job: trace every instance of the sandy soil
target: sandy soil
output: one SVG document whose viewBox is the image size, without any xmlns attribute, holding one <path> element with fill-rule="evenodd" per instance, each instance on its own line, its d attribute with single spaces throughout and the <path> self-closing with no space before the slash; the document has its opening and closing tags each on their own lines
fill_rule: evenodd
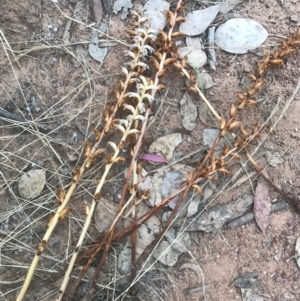
<svg viewBox="0 0 300 301">
<path fill-rule="evenodd" d="M 47 134 L 39 134 L 20 125 L 0 119 L 0 281 L 0 300 L 14 300 L 39 242 L 45 231 L 50 212 L 56 208 L 55 189 L 69 183 L 72 171 L 81 155 L 86 133 L 97 127 L 101 128 L 102 112 L 106 104 L 114 101 L 114 92 L 121 77 L 121 66 L 125 63 L 124 50 L 128 41 L 124 30 L 130 27 L 130 17 L 122 22 L 119 15 L 105 16 L 103 22 L 109 26 L 109 35 L 119 42 L 108 48 L 108 56 L 101 65 L 88 55 L 88 46 L 91 30 L 73 22 L 70 31 L 70 46 L 66 47 L 63 38 L 68 21 L 66 16 L 72 16 L 76 7 L 80 12 L 79 21 L 88 24 L 93 22 L 88 4 L 80 6 L 76 1 L 59 0 L 60 12 L 51 1 L 38 1 L 26 0 L 20 3 L 14 1 L 2 0 L 0 15 L 1 44 L 0 57 L 0 106 L 17 115 L 35 119 L 50 128 Z M 300 300 L 299 269 L 295 259 L 287 260 L 295 254 L 295 246 L 300 228 L 299 216 L 292 207 L 284 211 L 273 214 L 271 223 L 264 236 L 254 222 L 234 229 L 224 227 L 214 234 L 195 232 L 189 252 L 182 254 L 174 267 L 167 267 L 157 263 L 156 269 L 145 275 L 137 286 L 138 292 L 136 296 L 126 296 L 131 300 L 208 300 L 213 301 L 242 300 L 241 290 L 233 285 L 235 279 L 245 273 L 259 271 L 258 278 L 268 293 L 260 300 Z M 245 1 L 218 21 L 216 25 L 232 17 L 242 17 L 254 19 L 263 25 L 270 34 L 264 45 L 255 52 L 235 56 L 216 48 L 218 66 L 215 72 L 205 67 L 217 85 L 206 91 L 206 96 L 221 115 L 226 115 L 236 95 L 251 83 L 247 75 L 255 71 L 256 65 L 265 50 L 273 50 L 280 44 L 280 40 L 298 29 L 300 24 L 300 1 L 251 0 Z M 103 163 L 100 159 L 85 177 L 83 183 L 72 199 L 73 214 L 61 221 L 53 234 L 46 253 L 41 259 L 36 275 L 25 300 L 54 300 L 69 257 L 76 243 L 84 218 L 82 203 L 89 202 Z M 300 142 L 299 125 L 300 97 L 298 93 L 271 135 L 261 137 L 260 153 L 279 152 L 284 162 L 275 167 L 268 164 L 263 155 L 257 162 L 266 168 L 270 178 L 275 184 L 296 197 L 300 196 Z M 170 74 L 161 80 L 169 87 L 162 108 L 154 107 L 157 118 L 146 135 L 143 147 L 145 152 L 154 140 L 169 133 L 182 132 L 183 141 L 176 150 L 184 156 L 203 147 L 202 129 L 215 126 L 210 118 L 205 125 L 198 118 L 196 127 L 191 133 L 182 127 L 178 104 L 185 91 L 185 79 Z M 279 107 L 272 124 L 278 120 L 285 104 L 292 95 L 299 79 L 300 62 L 299 53 L 287 59 L 284 68 L 270 70 L 267 75 L 267 83 L 259 95 L 259 105 L 241 113 L 241 119 L 246 129 L 251 129 L 255 123 L 261 123 L 268 118 L 280 98 Z M 37 166 L 46 169 L 47 182 L 41 196 L 33 200 L 25 200 L 20 197 L 17 187 L 19 177 L 25 172 Z M 116 246 L 116 254 L 111 255 L 98 284 L 115 283 L 115 296 L 109 291 L 96 296 L 93 300 L 115 300 L 120 292 L 126 288 L 126 282 L 114 283 L 114 277 L 119 273 L 113 270 L 120 246 Z M 103 192 L 105 198 L 115 203 L 122 188 L 123 173 L 127 163 L 114 169 Z M 252 193 L 250 186 L 247 182 L 237 188 L 219 193 L 211 205 L 227 203 L 246 192 Z M 185 263 L 197 263 L 203 271 L 204 279 L 189 269 L 179 269 Z M 206 7 L 199 1 L 187 1 L 187 9 L 196 9 Z M 99 236 L 93 226 L 89 234 L 92 240 Z M 220 177 L 218 189 L 228 182 L 227 177 Z M 200 98 L 191 96 L 198 110 L 200 104 Z M 86 300 L 79 292 L 73 300 Z M 281 199 L 276 193 L 272 192 L 272 200 Z M 37 102 L 35 107 L 32 101 L 33 96 Z M 248 171 L 252 171 L 252 166 L 246 166 Z M 115 139 L 113 132 L 108 138 Z M 138 8 L 143 3 L 134 3 Z M 149 170 L 155 168 L 148 163 Z M 230 171 L 235 172 L 234 165 Z"/>
</svg>

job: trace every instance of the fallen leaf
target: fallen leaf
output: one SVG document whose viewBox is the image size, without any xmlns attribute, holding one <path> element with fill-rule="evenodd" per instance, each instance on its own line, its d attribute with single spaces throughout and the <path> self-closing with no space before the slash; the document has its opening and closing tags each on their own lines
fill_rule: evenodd
<svg viewBox="0 0 300 301">
<path fill-rule="evenodd" d="M 132 1 L 130 0 L 116 0 L 113 7 L 113 12 L 116 14 L 123 9 L 121 16 L 121 19 L 124 20 L 125 20 L 127 16 L 129 11 L 133 6 Z"/>
<path fill-rule="evenodd" d="M 198 86 L 201 90 L 208 89 L 216 85 L 217 84 L 213 82 L 212 78 L 208 73 L 204 72 L 198 72 L 197 75 L 197 82 Z"/>
<path fill-rule="evenodd" d="M 186 216 L 188 217 L 192 216 L 196 213 L 198 212 L 198 208 L 200 203 L 199 200 L 199 198 L 193 198 L 190 202 L 188 207 L 188 211 Z"/>
<path fill-rule="evenodd" d="M 118 208 L 118 204 L 112 201 L 110 201 L 104 198 L 101 198 L 98 202 L 97 206 L 95 210 L 95 227 L 100 234 L 104 233 L 108 230 L 115 218 L 117 213 Z"/>
<path fill-rule="evenodd" d="M 167 197 L 178 190 L 181 186 L 183 182 L 187 180 L 188 174 L 194 170 L 193 168 L 184 164 L 174 164 L 163 169 L 157 172 L 151 177 L 150 177 L 153 187 L 151 190 L 151 200 L 152 206 L 159 204 L 163 199 L 165 197 Z M 174 198 L 169 204 L 170 208 L 174 208 L 176 201 L 179 198 Z"/>
<path fill-rule="evenodd" d="M 171 171 L 169 172 L 168 172 L 163 180 L 161 192 L 163 198 L 167 198 L 168 197 L 177 191 L 181 188 L 182 181 L 182 177 L 180 172 L 176 171 Z M 174 209 L 177 202 L 179 198 L 179 196 L 175 196 L 169 204 L 168 204 L 170 208 Z"/>
<path fill-rule="evenodd" d="M 245 195 L 241 197 L 236 201 L 231 202 L 227 204 L 218 205 L 214 207 L 209 210 L 202 213 L 200 218 L 194 221 L 194 217 L 185 218 L 178 218 L 173 222 L 172 226 L 177 227 L 182 227 L 183 224 L 190 225 L 186 228 L 186 231 L 195 231 L 214 232 L 219 231 L 222 226 L 231 221 L 241 216 L 248 211 L 253 202 L 253 196 L 249 195 Z"/>
<path fill-rule="evenodd" d="M 46 173 L 44 169 L 38 169 L 34 170 L 31 170 L 22 175 L 18 183 L 18 189 L 21 196 L 25 199 L 31 199 L 36 197 L 40 195 L 45 185 L 46 181 Z"/>
<path fill-rule="evenodd" d="M 188 93 L 185 93 L 179 103 L 180 105 L 180 113 L 182 121 L 183 127 L 190 131 L 191 131 L 196 127 L 197 111 L 197 109 Z"/>
<path fill-rule="evenodd" d="M 200 48 L 200 50 L 203 46 L 203 45 L 202 41 L 200 37 L 196 37 L 186 36 L 186 45 L 192 47 L 196 48 Z"/>
<path fill-rule="evenodd" d="M 148 0 L 144 6 L 144 14 L 147 18 L 151 28 L 157 30 L 157 31 L 161 30 L 165 27 L 166 23 L 166 13 L 169 9 L 170 5 L 167 1 L 163 0 Z"/>
<path fill-rule="evenodd" d="M 191 244 L 191 238 L 189 233 L 188 232 L 180 233 L 180 230 L 176 230 L 175 228 L 170 228 L 165 234 L 166 239 L 167 239 L 170 244 L 172 248 L 181 253 L 183 253 L 185 252 L 190 248 Z"/>
<path fill-rule="evenodd" d="M 229 12 L 231 10 L 237 5 L 243 2 L 245 0 L 227 0 L 222 3 L 221 4 L 219 11 L 221 13 L 225 14 Z"/>
<path fill-rule="evenodd" d="M 204 146 L 209 146 L 210 148 L 213 144 L 215 140 L 218 136 L 219 134 L 219 130 L 217 129 L 204 129 L 203 132 L 203 142 Z"/>
<path fill-rule="evenodd" d="M 202 102 L 199 106 L 198 110 L 199 118 L 204 125 L 206 125 L 207 121 L 208 113 L 208 107 L 206 103 L 204 102 Z"/>
<path fill-rule="evenodd" d="M 151 244 L 151 243 L 155 238 L 158 233 L 159 233 L 161 224 L 159 220 L 156 216 L 153 216 L 150 218 L 145 222 L 136 230 L 137 234 L 136 243 L 136 252 L 137 258 L 141 255 L 147 246 Z M 136 218 L 138 218 L 145 214 L 149 211 L 149 207 L 143 203 L 140 203 L 135 209 Z M 133 221 L 130 219 L 126 219 L 124 222 L 125 227 L 131 225 L 129 224 Z"/>
<path fill-rule="evenodd" d="M 142 168 L 138 178 L 139 183 L 138 190 L 144 191 L 147 190 L 151 192 L 150 197 L 150 198 L 146 200 L 146 204 L 152 207 L 155 205 L 155 200 L 154 187 L 152 181 L 152 179 L 148 174 L 146 170 Z M 125 173 L 126 175 L 127 173 L 128 169 Z"/>
<path fill-rule="evenodd" d="M 161 224 L 159 220 L 156 216 L 152 216 L 152 217 L 142 224 L 136 231 L 136 260 L 142 254 L 147 246 L 150 245 L 160 231 Z M 121 271 L 125 273 L 129 273 L 132 267 L 131 262 L 131 249 L 132 251 L 131 243 L 131 239 L 132 238 L 128 237 L 127 241 L 122 249 L 118 258 L 118 267 Z M 136 218 L 140 217 L 149 211 L 149 207 L 143 203 L 141 203 L 135 208 Z M 124 225 L 125 227 L 129 226 L 132 222 L 131 218 L 124 220 Z"/>
<path fill-rule="evenodd" d="M 169 161 L 172 159 L 173 153 L 176 147 L 177 146 L 182 142 L 182 138 L 181 134 L 177 133 L 173 133 L 173 134 L 158 138 L 157 140 L 150 145 L 149 150 L 152 153 L 156 153 L 160 154 L 164 157 Z"/>
<path fill-rule="evenodd" d="M 197 10 L 187 14 L 185 22 L 180 24 L 180 28 L 179 31 L 187 35 L 194 36 L 194 35 L 198 35 L 204 32 L 212 22 L 215 18 L 217 14 L 219 11 L 220 5 L 214 5 L 202 10 Z"/>
<path fill-rule="evenodd" d="M 267 151 L 266 153 L 266 157 L 267 161 L 270 165 L 274 167 L 278 167 L 278 165 L 284 163 L 284 160 L 280 153 L 275 151 L 275 152 L 272 153 L 272 152 Z"/>
<path fill-rule="evenodd" d="M 271 200 L 268 185 L 261 175 L 258 179 L 254 197 L 254 213 L 255 219 L 259 227 L 265 235 L 265 232 L 270 222 L 270 218 Z M 264 174 L 266 175 L 265 171 Z"/>
<path fill-rule="evenodd" d="M 181 252 L 179 252 L 174 249 L 170 246 L 169 242 L 165 241 L 163 241 L 154 249 L 153 253 L 153 257 L 160 261 L 163 264 L 169 266 L 174 266 L 176 263 Z"/>
<path fill-rule="evenodd" d="M 271 297 L 268 292 L 259 279 L 257 279 L 259 272 L 254 272 L 246 273 L 242 275 L 236 279 L 235 280 L 233 284 L 236 286 L 241 288 L 242 296 L 242 300 L 245 301 L 262 301 L 271 300 Z"/>
<path fill-rule="evenodd" d="M 103 62 L 108 52 L 108 51 L 107 47 L 105 47 L 99 48 L 98 45 L 99 40 L 97 32 L 94 29 L 92 32 L 91 42 L 89 45 L 89 53 L 93 59 L 101 63 Z"/>
<path fill-rule="evenodd" d="M 148 153 L 143 154 L 140 158 L 140 159 L 148 161 L 155 163 L 168 163 L 168 161 L 164 158 L 161 156 L 154 154 Z"/>
<path fill-rule="evenodd" d="M 182 59 L 185 57 L 187 57 L 187 62 L 191 67 L 196 68 L 200 68 L 206 63 L 207 59 L 207 57 L 205 53 L 202 49 L 193 47 L 192 46 L 188 46 L 181 48 L 178 51 L 179 58 Z"/>
<path fill-rule="evenodd" d="M 230 53 L 239 54 L 243 54 L 248 52 L 248 50 L 252 50 L 262 45 L 268 36 L 267 30 L 259 23 L 253 20 L 244 18 L 235 18 L 230 20 L 229 20 L 223 24 L 216 30 L 215 35 L 215 44 L 222 49 Z"/>
</svg>

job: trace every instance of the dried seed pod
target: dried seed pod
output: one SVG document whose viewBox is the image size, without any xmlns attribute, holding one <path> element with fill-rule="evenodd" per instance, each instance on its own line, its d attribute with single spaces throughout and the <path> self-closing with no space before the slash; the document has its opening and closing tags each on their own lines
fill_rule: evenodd
<svg viewBox="0 0 300 301">
<path fill-rule="evenodd" d="M 85 214 L 87 217 L 88 213 L 89 215 L 90 209 L 89 205 L 88 205 L 84 203 L 84 204 L 81 205 L 81 207 L 85 210 Z"/>
<path fill-rule="evenodd" d="M 279 51 L 277 51 L 279 50 L 275 51 L 272 57 L 273 59 L 277 59 L 279 56 Z"/>
<path fill-rule="evenodd" d="M 55 214 L 53 211 L 51 214 L 50 212 L 49 219 L 49 220 L 47 224 L 47 227 L 50 227 L 53 221 L 53 219 Z"/>
<path fill-rule="evenodd" d="M 285 56 L 296 52 L 296 49 L 292 48 L 285 50 L 280 53 L 279 57 L 281 58 Z"/>
<path fill-rule="evenodd" d="M 161 52 L 157 51 L 153 52 L 153 54 L 154 55 L 159 59 L 161 60 L 162 58 L 163 57 Z"/>
<path fill-rule="evenodd" d="M 237 110 L 234 104 L 231 104 L 230 111 L 230 117 L 233 117 Z"/>
<path fill-rule="evenodd" d="M 105 123 L 107 123 L 110 117 L 109 112 L 106 110 L 104 110 L 103 113 L 103 118 Z"/>
<path fill-rule="evenodd" d="M 241 101 L 243 101 L 245 99 L 245 95 L 241 93 L 237 93 L 239 94 L 236 94 L 237 98 Z"/>
<path fill-rule="evenodd" d="M 151 63 L 155 66 L 154 67 L 156 70 L 157 72 L 160 68 L 160 65 L 158 61 L 152 56 L 150 58 Z"/>
<path fill-rule="evenodd" d="M 224 129 L 226 124 L 226 120 L 223 118 L 221 118 L 220 123 L 220 130 L 223 130 Z"/>
<path fill-rule="evenodd" d="M 169 58 L 165 60 L 164 65 L 165 66 L 166 66 L 171 63 L 175 62 L 177 60 L 174 58 Z"/>
<path fill-rule="evenodd" d="M 160 78 L 166 74 L 169 70 L 170 69 L 166 68 L 164 69 L 160 71 L 159 71 L 157 76 L 159 77 L 157 78 Z"/>
<path fill-rule="evenodd" d="M 229 149 L 228 145 L 226 144 L 224 144 L 222 151 L 222 155 L 226 155 L 228 153 Z"/>
<path fill-rule="evenodd" d="M 240 121 L 235 121 L 231 123 L 228 128 L 230 130 L 234 128 L 239 127 L 241 123 Z"/>
<path fill-rule="evenodd" d="M 166 12 L 166 16 L 167 22 L 169 27 L 173 27 L 174 25 L 174 13 L 170 11 L 168 11 Z"/>
<path fill-rule="evenodd" d="M 192 92 L 198 94 L 198 91 L 196 87 L 193 86 L 190 86 L 186 87 L 187 90 Z"/>
<path fill-rule="evenodd" d="M 67 207 L 63 209 L 59 214 L 59 219 L 62 219 L 73 210 L 71 207 Z"/>
<path fill-rule="evenodd" d="M 123 140 L 121 140 L 118 146 L 121 151 L 125 146 L 125 141 Z"/>
<path fill-rule="evenodd" d="M 253 74 L 249 74 L 248 77 L 254 81 L 258 80 L 257 79 L 255 75 Z"/>
<path fill-rule="evenodd" d="M 212 153 L 211 158 L 211 170 L 212 172 L 215 171 L 216 167 L 216 162 L 214 153 Z"/>
<path fill-rule="evenodd" d="M 182 59 L 181 64 L 182 66 L 180 67 L 184 68 L 188 68 L 187 63 L 187 56 L 186 56 Z"/>
<path fill-rule="evenodd" d="M 124 157 L 120 156 L 118 157 L 114 160 L 115 163 L 122 162 L 126 162 L 126 159 Z"/>
<path fill-rule="evenodd" d="M 269 64 L 272 65 L 276 66 L 280 66 L 280 67 L 284 66 L 284 63 L 282 59 L 272 59 L 274 60 L 270 60 Z"/>
<path fill-rule="evenodd" d="M 87 141 L 84 142 L 84 146 L 85 152 L 84 150 L 84 155 L 86 158 L 90 156 L 91 150 L 90 143 Z"/>
<path fill-rule="evenodd" d="M 114 90 L 114 92 L 116 100 L 119 100 L 120 96 L 120 92 L 118 90 Z"/>
<path fill-rule="evenodd" d="M 181 3 L 181 5 L 176 9 L 176 13 L 179 13 L 186 7 L 186 3 Z"/>
<path fill-rule="evenodd" d="M 247 137 L 248 134 L 247 133 L 243 127 L 242 126 L 242 125 L 239 126 L 239 130 L 245 138 L 246 137 Z"/>
<path fill-rule="evenodd" d="M 190 69 L 192 70 L 189 70 L 189 74 L 190 78 L 189 79 L 191 83 L 195 85 L 197 80 L 197 76 L 194 70 Z"/>
<path fill-rule="evenodd" d="M 218 168 L 218 172 L 225 174 L 231 174 L 229 171 L 224 168 L 220 168 L 219 170 Z"/>
<path fill-rule="evenodd" d="M 163 41 L 166 42 L 168 41 L 168 37 L 166 33 L 162 30 L 160 30 L 159 33 Z"/>
<path fill-rule="evenodd" d="M 164 84 L 160 84 L 157 86 L 157 90 L 161 90 L 166 89 L 166 86 Z"/>
<path fill-rule="evenodd" d="M 80 175 L 80 169 L 79 167 L 75 167 L 74 172 L 73 170 L 73 174 L 72 181 L 76 183 L 79 179 Z"/>
<path fill-rule="evenodd" d="M 245 107 L 246 106 L 247 100 L 243 100 L 239 105 L 238 108 L 239 110 Z"/>
<path fill-rule="evenodd" d="M 224 166 L 225 165 L 225 161 L 223 157 L 220 157 L 217 161 L 216 165 L 218 169 L 219 168 L 220 168 Z"/>
<path fill-rule="evenodd" d="M 57 201 L 59 204 L 60 206 L 63 202 L 65 197 L 65 193 L 64 192 L 61 188 L 57 188 L 56 190 L 56 194 L 58 198 Z"/>
<path fill-rule="evenodd" d="M 98 142 L 99 142 L 99 141 L 101 137 L 101 131 L 97 129 L 94 129 L 93 132 L 95 136 L 95 141 Z"/>
<path fill-rule="evenodd" d="M 196 184 L 195 184 L 191 186 L 193 187 L 191 188 L 194 188 L 200 196 L 201 195 L 203 194 L 202 190 L 200 186 Z"/>
<path fill-rule="evenodd" d="M 173 38 L 184 38 L 185 36 L 185 34 L 181 32 L 173 32 L 171 36 Z"/>
<path fill-rule="evenodd" d="M 42 240 L 37 249 L 37 253 L 35 253 L 39 256 L 41 255 L 45 248 L 47 244 L 47 241 L 46 240 Z"/>
<path fill-rule="evenodd" d="M 263 63 L 268 64 L 270 58 L 270 54 L 269 51 L 266 51 L 264 55 Z"/>
<path fill-rule="evenodd" d="M 127 34 L 128 32 L 132 37 L 133 35 L 133 37 L 138 35 L 136 31 L 132 30 L 127 30 Z"/>
<path fill-rule="evenodd" d="M 230 153 L 229 155 L 238 159 L 241 160 L 242 158 L 238 153 L 234 152 Z"/>
<path fill-rule="evenodd" d="M 246 106 L 249 106 L 257 104 L 257 101 L 252 99 L 250 99 L 246 101 Z"/>
<path fill-rule="evenodd" d="M 99 200 L 103 197 L 102 196 L 99 192 L 97 193 L 95 193 L 94 196 L 94 200 L 97 201 L 101 201 Z"/>
<path fill-rule="evenodd" d="M 186 21 L 186 20 L 187 19 L 182 16 L 178 16 L 176 19 L 176 23 L 182 23 Z"/>
</svg>

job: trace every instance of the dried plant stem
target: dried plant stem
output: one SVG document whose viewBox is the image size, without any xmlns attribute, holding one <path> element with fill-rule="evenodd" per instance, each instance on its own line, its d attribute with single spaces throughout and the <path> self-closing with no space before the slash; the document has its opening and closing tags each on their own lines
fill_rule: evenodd
<svg viewBox="0 0 300 301">
<path fill-rule="evenodd" d="M 137 158 L 141 145 L 143 137 L 145 133 L 152 106 L 150 102 L 147 108 L 145 115 L 144 115 L 142 127 L 139 136 L 138 140 L 135 146 L 132 160 L 129 168 L 127 174 L 126 182 L 123 188 L 121 199 L 118 208 L 118 215 L 122 210 L 124 206 L 123 205 L 128 188 L 130 179 L 133 171 L 137 169 L 133 168 L 136 166 Z M 115 225 L 117 224 L 118 220 L 116 219 L 104 239 L 100 243 L 94 253 L 93 258 L 102 247 L 105 242 L 105 246 L 110 246 L 113 238 L 114 234 Z M 168 52 L 164 52 L 161 57 L 158 70 L 155 77 L 153 86 L 158 88 L 159 79 L 159 75 L 164 69 L 164 64 L 166 60 Z M 170 29 L 168 35 L 168 40 L 171 41 L 171 37 L 176 23 L 177 11 L 180 7 L 182 1 L 180 0 L 178 2 L 176 11 L 174 15 L 173 21 L 173 25 Z M 95 275 L 97 275 L 107 255 L 108 250 L 106 247 L 107 251 L 105 251 L 99 264 Z M 157 89 L 152 89 L 151 93 L 151 97 L 153 100 Z M 87 267 L 91 262 L 90 260 L 86 266 Z M 134 209 L 134 205 L 132 208 Z M 134 196 L 134 194 L 131 195 Z M 135 255 L 132 256 L 135 257 Z"/>
<path fill-rule="evenodd" d="M 197 84 L 195 83 L 192 87 L 196 90 L 198 94 L 201 98 L 206 104 L 212 113 L 217 119 L 219 122 L 222 118 L 221 117 L 216 111 L 199 88 Z M 181 70 L 188 79 L 191 80 L 191 77 L 187 70 L 183 67 L 181 63 L 178 62 L 178 64 L 181 68 Z"/>
<path fill-rule="evenodd" d="M 90 206 L 88 214 L 84 225 L 79 238 L 77 244 L 70 261 L 57 297 L 55 301 L 60 301 L 62 298 L 68 283 L 68 282 L 79 252 L 90 225 L 91 221 L 97 202 L 100 201 L 100 193 L 105 182 L 112 165 L 124 159 L 118 155 L 119 154 L 123 146 L 122 146 L 128 137 L 129 135 L 133 135 L 137 134 L 138 130 L 132 128 L 133 124 L 136 120 L 140 119 L 140 112 L 142 104 L 145 99 L 149 99 L 150 94 L 147 94 L 148 90 L 153 90 L 154 86 L 149 84 L 143 76 L 140 76 L 141 84 L 141 90 L 137 93 L 132 93 L 131 97 L 134 97 L 138 99 L 138 101 L 135 108 L 132 107 L 125 104 L 124 108 L 130 109 L 132 114 L 128 120 L 120 120 L 117 128 L 123 133 L 122 137 L 118 146 L 112 142 L 107 142 L 113 149 L 114 153 L 105 166 L 104 172 L 96 188 L 91 206 Z M 126 127 L 122 126 L 125 124 Z"/>
<path fill-rule="evenodd" d="M 139 66 L 140 61 L 141 57 L 146 54 L 142 53 L 144 47 L 149 36 L 144 36 L 143 33 L 137 32 L 140 38 L 140 47 L 136 55 L 130 63 L 131 65 L 131 71 L 123 70 L 123 72 L 127 71 L 126 74 L 126 80 L 122 86 L 122 90 L 112 111 L 106 121 L 106 123 L 103 131 L 97 133 L 96 142 L 87 156 L 80 168 L 77 168 L 74 176 L 73 177 L 73 181 L 70 187 L 62 200 L 60 205 L 57 209 L 54 216 L 52 217 L 48 228 L 37 250 L 29 269 L 23 285 L 21 290 L 18 295 L 16 301 L 20 301 L 23 299 L 30 284 L 41 255 L 45 249 L 46 245 L 51 237 L 52 233 L 65 210 L 68 203 L 78 183 L 85 171 L 92 163 L 96 156 L 100 153 L 98 148 L 100 143 L 103 139 L 106 133 L 110 130 L 113 123 L 114 117 L 119 108 L 122 104 L 126 96 L 126 92 L 130 83 L 132 79 L 137 73 L 133 70 Z M 138 15 L 137 24 L 139 25 L 143 22 Z M 88 224 L 91 222 L 89 220 Z"/>
</svg>

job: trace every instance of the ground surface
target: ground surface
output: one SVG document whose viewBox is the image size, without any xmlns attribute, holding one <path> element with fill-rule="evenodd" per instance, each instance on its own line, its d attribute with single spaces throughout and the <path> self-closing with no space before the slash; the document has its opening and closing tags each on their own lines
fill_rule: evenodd
<svg viewBox="0 0 300 301">
<path fill-rule="evenodd" d="M 45 124 L 51 129 L 46 134 L 27 129 L 16 122 L 10 122 L 0 119 L 0 271 L 0 300 L 14 300 L 21 285 L 38 243 L 45 231 L 49 213 L 56 208 L 55 187 L 69 185 L 71 172 L 81 154 L 82 146 L 87 131 L 101 125 L 102 111 L 106 104 L 114 100 L 113 92 L 121 76 L 120 69 L 126 60 L 123 54 L 127 44 L 125 29 L 129 27 L 130 17 L 123 22 L 118 14 L 103 19 L 109 27 L 109 36 L 119 42 L 108 50 L 108 55 L 103 64 L 94 61 L 87 53 L 91 30 L 75 24 L 71 26 L 69 42 L 74 44 L 66 47 L 63 38 L 67 24 L 67 16 L 72 16 L 76 7 L 80 12 L 79 21 L 88 24 L 93 23 L 88 6 L 79 7 L 76 1 L 59 1 L 60 12 L 51 1 L 37 1 L 27 0 L 22 2 L 2 0 L 0 15 L 1 44 L 0 57 L 0 106 L 16 114 Z M 300 228 L 299 215 L 291 208 L 275 214 L 264 236 L 254 222 L 236 229 L 223 228 L 214 235 L 196 232 L 189 252 L 181 255 L 176 265 L 172 267 L 157 265 L 156 271 L 150 271 L 139 281 L 141 300 L 242 300 L 240 289 L 233 286 L 233 281 L 243 273 L 259 271 L 259 279 L 268 292 L 269 297 L 261 300 L 300 300 L 299 270 L 294 259 L 287 261 L 293 255 Z M 300 16 L 300 1 L 267 1 L 250 0 L 243 3 L 223 18 L 240 17 L 252 18 L 262 24 L 268 31 L 270 35 L 264 45 L 254 53 L 235 56 L 216 49 L 218 66 L 215 72 L 206 68 L 217 85 L 206 91 L 206 95 L 220 115 L 227 114 L 231 102 L 235 100 L 235 95 L 250 83 L 246 74 L 254 71 L 264 49 L 274 49 L 279 45 L 281 38 L 298 29 L 300 21 L 292 21 L 290 16 Z M 67 260 L 73 249 L 83 223 L 84 215 L 80 205 L 90 200 L 102 162 L 100 160 L 85 177 L 85 181 L 72 199 L 73 214 L 62 220 L 52 236 L 47 252 L 42 258 L 26 300 L 53 300 L 64 272 Z M 259 150 L 261 154 L 279 152 L 284 162 L 275 167 L 268 165 L 263 155 L 257 162 L 266 167 L 271 180 L 284 190 L 293 193 L 297 198 L 300 193 L 300 137 L 299 130 L 300 97 L 298 93 L 278 124 L 273 134 L 266 137 Z M 208 116 L 206 125 L 197 118 L 197 127 L 190 133 L 182 127 L 178 104 L 184 92 L 184 79 L 169 75 L 162 80 L 169 88 L 162 107 L 157 107 L 157 118 L 147 133 L 143 147 L 145 151 L 154 140 L 169 133 L 179 132 L 183 134 L 183 142 L 176 150 L 185 156 L 203 147 L 201 130 L 215 125 Z M 284 106 L 293 93 L 300 76 L 300 59 L 299 52 L 288 59 L 284 68 L 270 71 L 267 77 L 267 83 L 259 95 L 259 105 L 242 113 L 241 119 L 246 129 L 267 119 L 280 99 L 279 109 L 272 119 L 272 125 L 278 120 Z M 26 201 L 18 194 L 17 181 L 22 174 L 37 166 L 43 167 L 46 171 L 46 187 L 38 198 Z M 237 188 L 221 189 L 229 180 L 223 176 L 210 206 L 229 202 L 244 192 L 252 193 L 249 182 Z M 116 201 L 122 187 L 124 165 L 115 170 L 103 195 L 109 200 Z M 189 269 L 178 269 L 187 262 L 199 264 L 205 277 L 199 281 L 197 275 Z M 121 274 L 107 267 L 98 283 L 105 284 Z M 116 294 L 103 293 L 97 300 L 114 300 L 122 290 L 122 281 L 115 286 Z M 194 9 L 206 6 L 200 1 L 188 1 L 187 9 Z M 198 109 L 202 101 L 193 95 L 193 101 Z M 98 235 L 93 228 L 89 235 L 95 239 Z M 142 291 L 151 292 L 151 298 L 147 297 Z M 272 200 L 280 197 L 272 192 Z M 114 254 L 109 262 L 114 266 Z M 202 289 L 202 280 L 205 284 L 205 295 Z"/>
</svg>

